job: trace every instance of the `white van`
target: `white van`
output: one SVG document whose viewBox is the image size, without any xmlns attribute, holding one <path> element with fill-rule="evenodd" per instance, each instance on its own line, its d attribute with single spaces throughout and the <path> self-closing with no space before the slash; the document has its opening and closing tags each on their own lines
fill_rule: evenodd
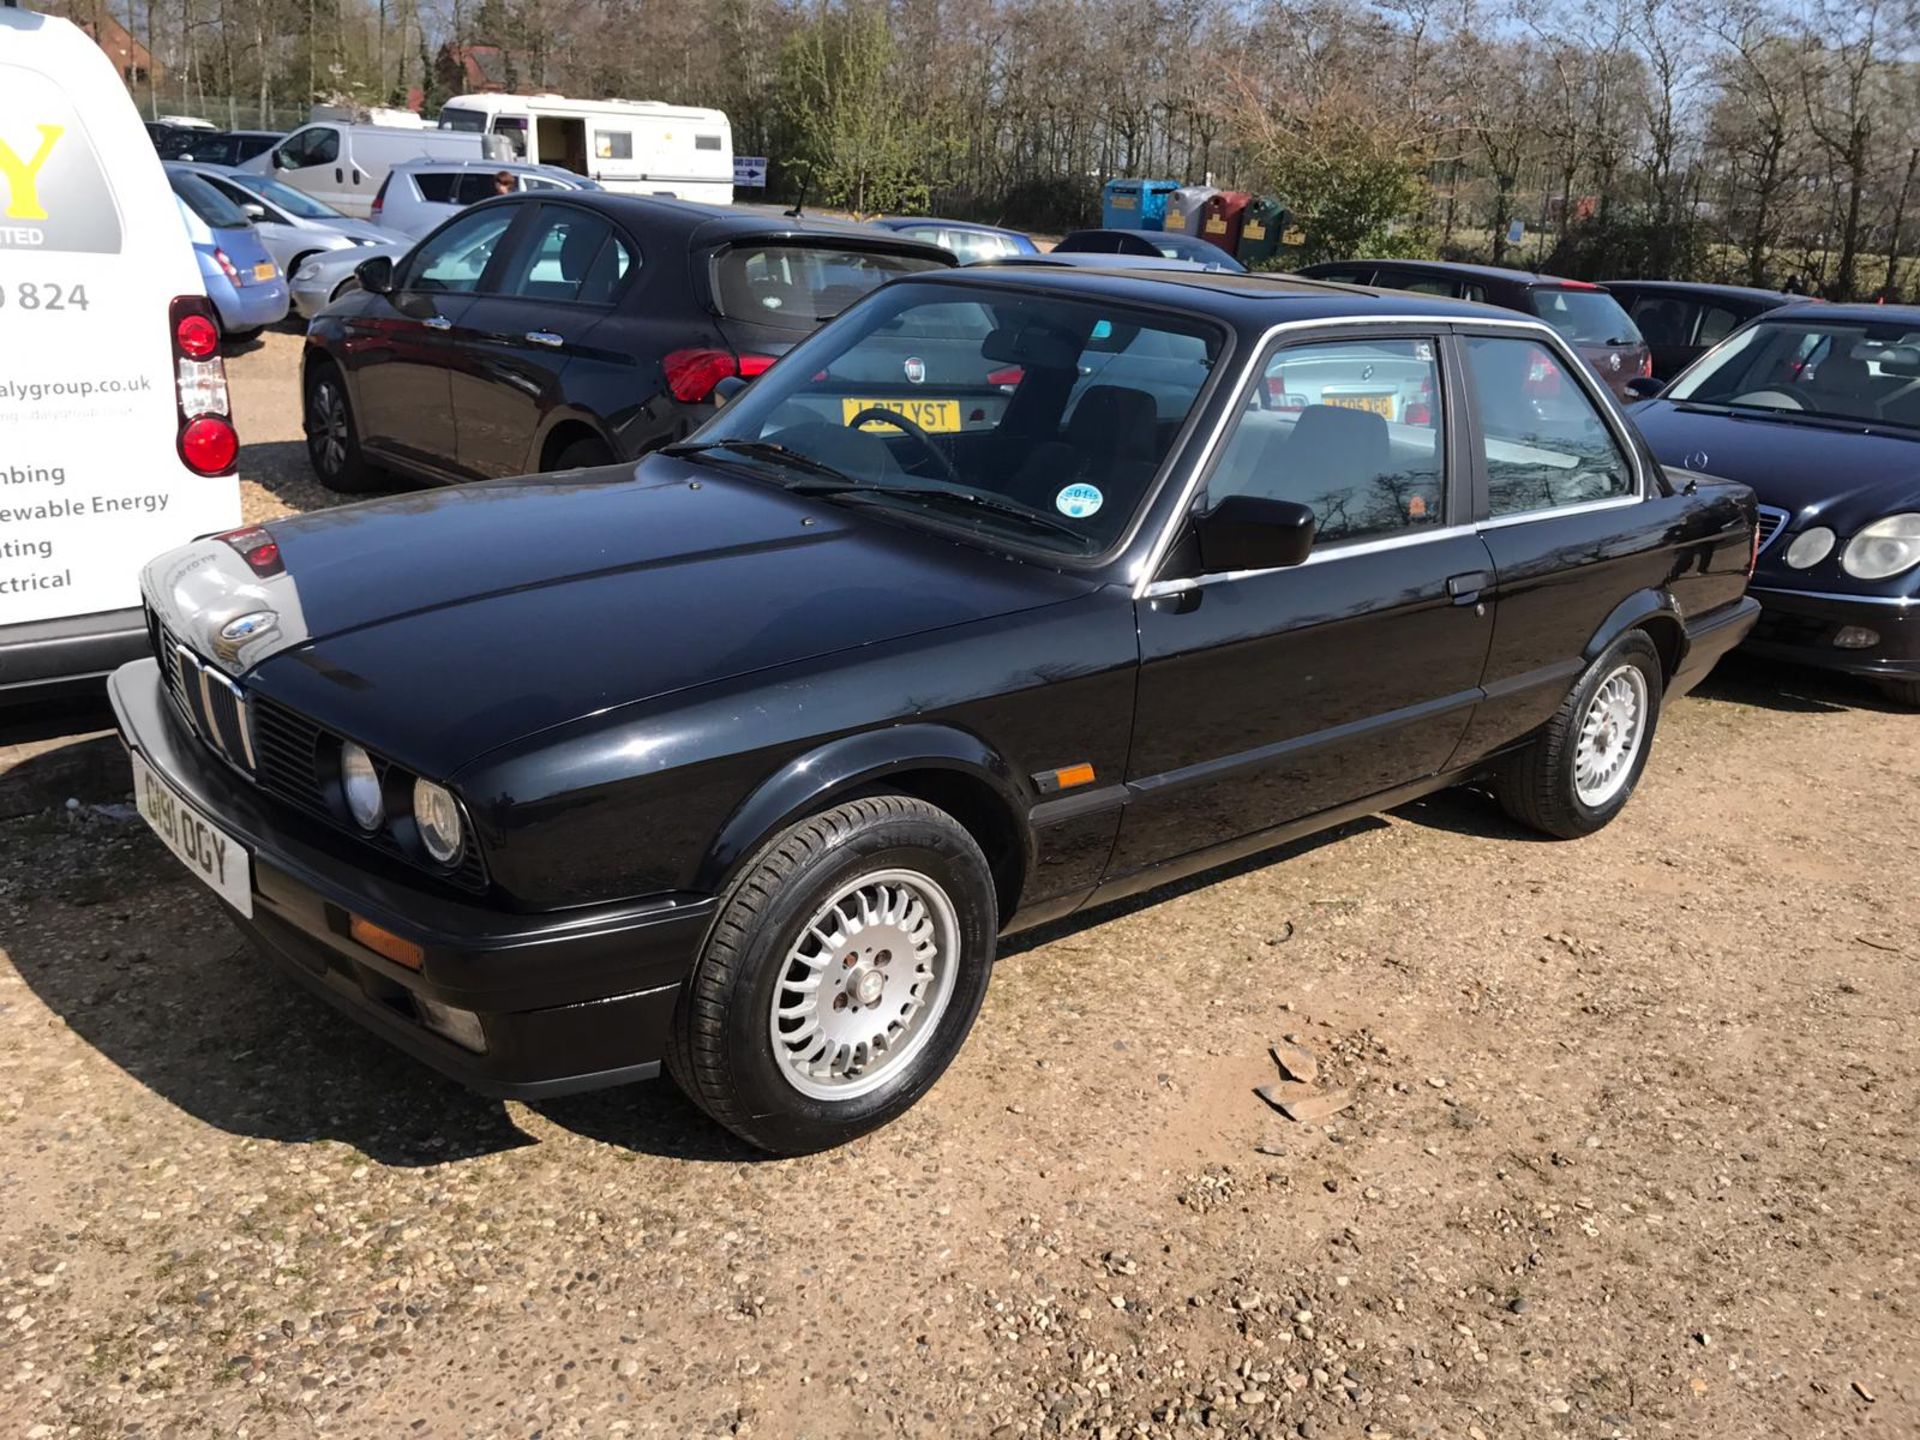
<svg viewBox="0 0 1920 1440">
<path fill-rule="evenodd" d="M 476 94 L 450 98 L 440 113 L 439 124 L 445 131 L 480 133 L 507 139 L 518 159 L 563 168 L 592 179 L 608 190 L 647 195 L 661 195 L 714 204 L 733 202 L 733 153 L 729 118 L 719 110 L 622 100 L 584 101 L 553 95 Z"/>
<path fill-rule="evenodd" d="M 394 164 L 414 159 L 463 160 L 514 159 L 509 142 L 497 137 L 432 128 L 362 125 L 339 121 L 316 121 L 298 128 L 273 148 L 243 163 L 241 170 L 272 176 L 355 218 L 369 219 L 373 200 Z"/>
<path fill-rule="evenodd" d="M 138 583 L 140 566 L 157 551 L 241 523 L 236 437 L 229 413 L 218 325 L 162 165 L 110 60 L 83 32 L 64 19 L 0 7 L 0 701 L 16 700 L 49 686 L 96 678 L 146 650 Z"/>
</svg>

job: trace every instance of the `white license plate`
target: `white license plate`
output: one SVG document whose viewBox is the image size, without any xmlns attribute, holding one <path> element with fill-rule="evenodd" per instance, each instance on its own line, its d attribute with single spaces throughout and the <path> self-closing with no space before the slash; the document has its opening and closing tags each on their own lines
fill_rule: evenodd
<svg viewBox="0 0 1920 1440">
<path fill-rule="evenodd" d="M 177 858 L 244 916 L 252 917 L 250 856 L 243 846 L 198 813 L 136 753 L 131 754 L 136 804 L 140 814 Z"/>
</svg>

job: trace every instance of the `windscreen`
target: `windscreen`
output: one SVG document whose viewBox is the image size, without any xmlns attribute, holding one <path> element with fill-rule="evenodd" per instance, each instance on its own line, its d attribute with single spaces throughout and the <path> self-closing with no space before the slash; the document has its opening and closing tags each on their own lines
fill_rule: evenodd
<svg viewBox="0 0 1920 1440">
<path fill-rule="evenodd" d="M 1667 399 L 1697 405 L 1768 411 L 1920 427 L 1920 329 L 1904 323 L 1872 324 L 1807 320 L 1761 321 L 1736 334 L 1686 372 L 1668 393 Z"/>
<path fill-rule="evenodd" d="M 488 115 L 485 111 L 449 106 L 441 111 L 438 122 L 439 128 L 470 133 L 482 133 L 487 129 Z"/>
<path fill-rule="evenodd" d="M 1611 294 L 1602 290 L 1535 287 L 1528 291 L 1528 300 L 1534 314 L 1549 324 L 1571 343 L 1588 345 L 1640 343 L 1642 337 L 1633 322 Z"/>
<path fill-rule="evenodd" d="M 345 218 L 341 212 L 286 184 L 263 176 L 247 176 L 242 186 L 258 194 L 286 212 L 303 219 L 328 220 Z"/>
<path fill-rule="evenodd" d="M 724 408 L 686 447 L 716 462 L 745 467 L 776 483 L 988 543 L 1011 541 L 1075 558 L 1105 552 L 1126 533 L 1221 357 L 1225 337 L 1207 323 L 1048 292 L 907 283 L 890 286 L 801 344 Z"/>
<path fill-rule="evenodd" d="M 179 171 L 169 173 L 169 181 L 174 191 L 203 223 L 214 229 L 232 229 L 249 228 L 252 222 L 240 207 L 199 175 Z"/>
<path fill-rule="evenodd" d="M 858 249 L 776 243 L 739 245 L 721 254 L 715 262 L 716 299 L 722 315 L 751 323 L 803 331 L 813 329 L 887 281 L 945 266 L 944 262 L 924 257 Z"/>
</svg>

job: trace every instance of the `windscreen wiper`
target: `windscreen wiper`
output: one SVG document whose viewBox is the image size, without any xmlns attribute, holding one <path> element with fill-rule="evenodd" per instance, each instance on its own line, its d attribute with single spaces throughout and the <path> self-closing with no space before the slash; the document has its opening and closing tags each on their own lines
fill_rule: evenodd
<svg viewBox="0 0 1920 1440">
<path fill-rule="evenodd" d="M 728 450 L 820 476 L 847 486 L 857 486 L 858 482 L 841 470 L 774 441 L 729 438 L 701 442 L 683 443 L 663 447 L 661 453 L 675 457 L 695 456 L 715 450 Z"/>
<path fill-rule="evenodd" d="M 935 485 L 899 483 L 868 483 L 848 480 L 843 483 L 826 482 L 796 482 L 786 488 L 796 493 L 809 496 L 832 496 L 850 494 L 871 494 L 960 503 L 1071 538 L 1084 548 L 1091 538 L 1080 531 L 1043 513 L 1025 506 L 971 490 Z"/>
</svg>

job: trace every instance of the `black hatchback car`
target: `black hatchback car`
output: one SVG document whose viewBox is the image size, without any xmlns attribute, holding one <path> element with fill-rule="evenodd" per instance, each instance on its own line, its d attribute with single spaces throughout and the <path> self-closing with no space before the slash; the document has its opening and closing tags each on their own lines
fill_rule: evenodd
<svg viewBox="0 0 1920 1440">
<path fill-rule="evenodd" d="M 671 1073 L 700 1105 L 753 1144 L 793 1153 L 839 1142 L 898 1115 L 932 1085 L 965 1040 L 989 980 L 997 937 L 1469 779 L 1489 779 L 1512 814 L 1552 836 L 1586 835 L 1620 812 L 1645 767 L 1663 700 L 1689 688 L 1752 624 L 1753 499 L 1742 486 L 1668 474 L 1549 326 L 1471 306 L 1248 275 L 975 266 L 892 282 L 797 347 L 692 438 L 631 465 L 454 487 L 214 537 L 158 557 L 143 574 L 156 657 L 119 670 L 110 685 L 143 813 L 272 958 L 385 1038 L 491 1093 L 539 1096 Z M 939 430 L 870 400 L 871 376 L 908 334 L 969 349 L 1007 394 L 992 423 Z M 1527 375 L 1548 357 L 1573 379 L 1549 399 L 1528 392 Z"/>
<path fill-rule="evenodd" d="M 1304 267 L 1298 273 L 1307 277 L 1482 302 L 1538 317 L 1554 327 L 1618 398 L 1631 398 L 1631 382 L 1652 376 L 1652 360 L 1641 334 L 1619 304 L 1604 288 L 1588 282 L 1501 267 L 1453 262 L 1406 260 L 1364 260 L 1321 263 Z M 1543 369 L 1529 379 L 1536 391 L 1550 390 L 1559 384 L 1558 370 Z"/>
<path fill-rule="evenodd" d="M 730 210 L 667 199 L 574 190 L 515 194 L 466 208 L 400 258 L 374 257 L 357 268 L 361 289 L 332 304 L 311 322 L 303 362 L 304 419 L 310 462 L 323 484 L 348 493 L 379 487 L 383 469 L 430 481 L 458 481 L 585 466 L 632 458 L 685 435 L 712 415 L 714 389 L 723 378 L 756 375 L 821 323 L 888 279 L 956 264 L 951 253 L 908 237 L 826 221 L 794 221 L 768 211 Z M 914 394 L 898 361 L 870 398 L 876 401 Z"/>
<path fill-rule="evenodd" d="M 1625 309 L 1647 343 L 1652 359 L 1652 378 L 1664 384 L 1747 321 L 1793 301 L 1794 296 L 1752 287 L 1658 280 L 1608 280 L 1605 287 Z"/>
</svg>

